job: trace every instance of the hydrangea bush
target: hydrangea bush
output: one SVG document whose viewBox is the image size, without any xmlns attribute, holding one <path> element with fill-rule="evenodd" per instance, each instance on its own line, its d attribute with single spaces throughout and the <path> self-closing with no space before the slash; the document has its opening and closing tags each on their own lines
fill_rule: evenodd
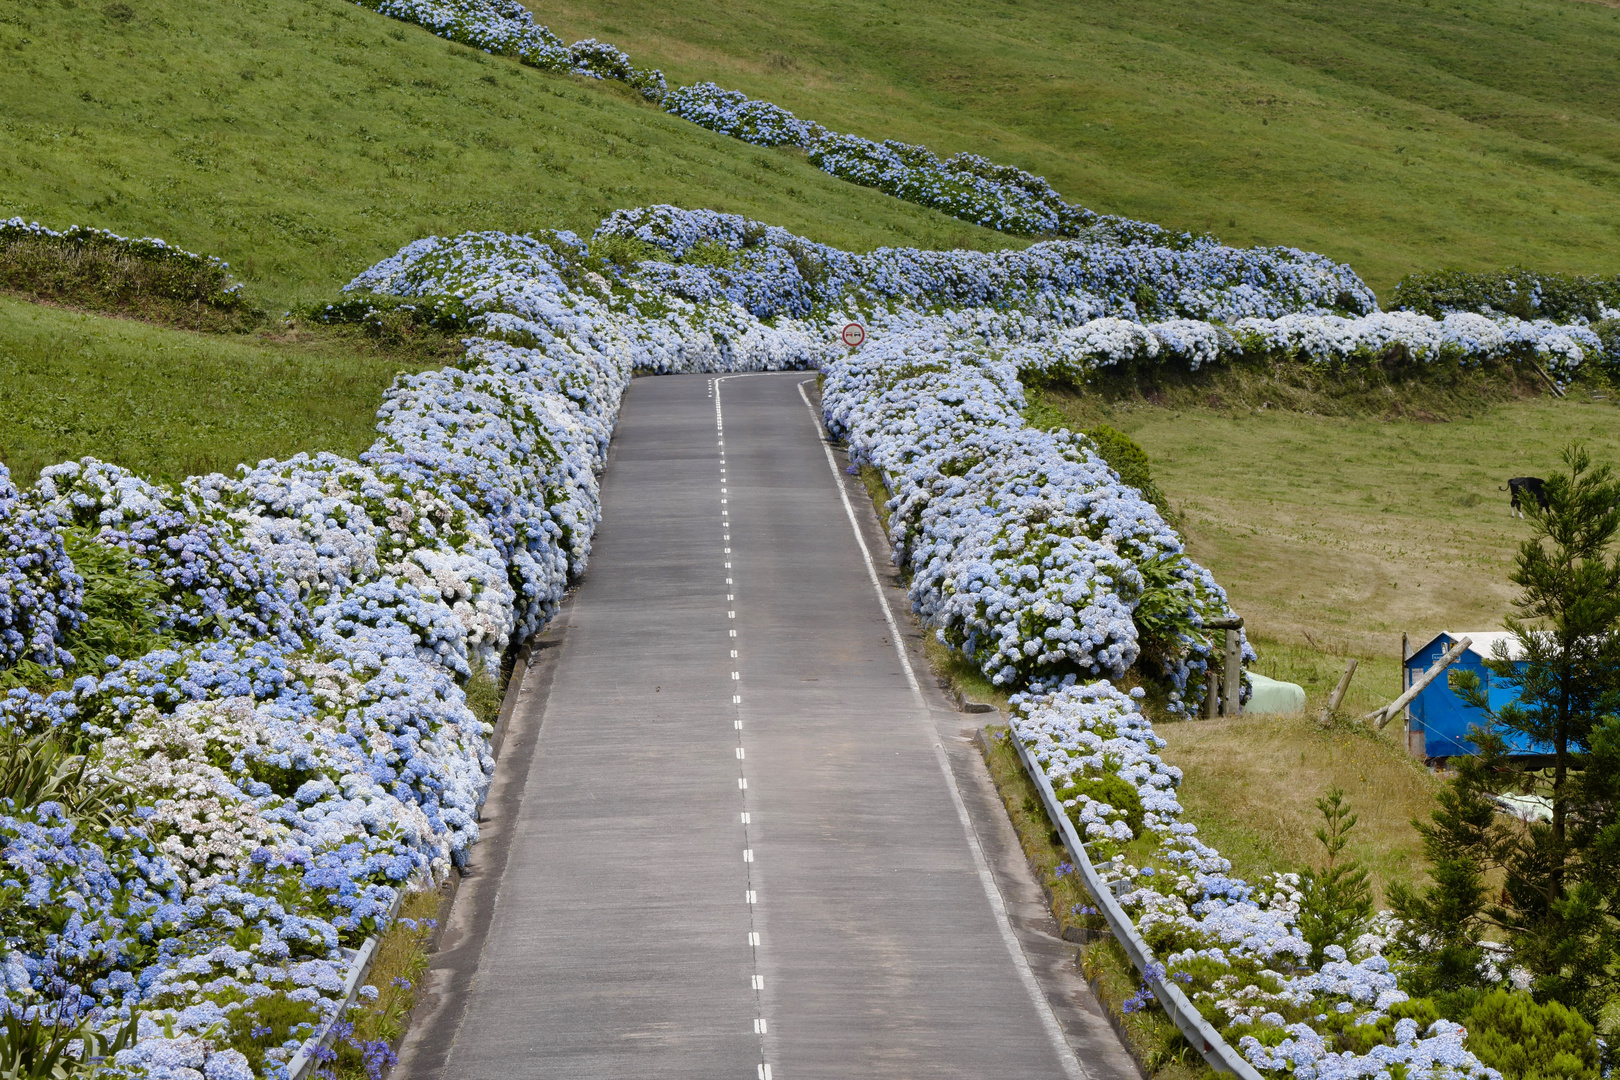
<svg viewBox="0 0 1620 1080">
<path fill-rule="evenodd" d="M 1580 320 L 1595 321 L 1614 317 L 1607 313 L 1620 306 L 1620 277 L 1603 278 L 1541 273 L 1520 267 L 1501 271 L 1481 272 L 1452 269 L 1410 274 L 1398 281 L 1392 296 L 1393 306 L 1438 317 L 1455 312 L 1504 313 L 1569 322 Z"/>
<path fill-rule="evenodd" d="M 1325 949 L 1327 959 L 1317 970 L 1308 966 L 1311 950 L 1294 924 L 1301 900 L 1297 875 L 1279 874 L 1255 885 L 1230 876 L 1231 863 L 1197 838 L 1196 826 L 1183 821 L 1175 791 L 1182 774 L 1158 756 L 1164 744 L 1140 710 L 1141 689 L 1126 694 L 1104 680 L 1045 693 L 1015 694 L 1011 727 L 1043 769 L 1099 868 L 1119 883 L 1121 903 L 1158 959 L 1158 977 L 1177 982 L 1202 1015 L 1258 1069 L 1320 1080 L 1422 1075 L 1444 1080 L 1501 1080 L 1466 1049 L 1464 1028 L 1435 1015 L 1429 1002 L 1410 999 L 1383 953 L 1389 936 L 1375 932 Z M 1141 837 L 1150 843 L 1140 866 L 1126 863 L 1126 846 Z"/>
<path fill-rule="evenodd" d="M 656 69 L 636 69 L 621 49 L 589 38 L 569 46 L 544 26 L 536 23 L 528 10 L 514 0 L 354 0 L 362 6 L 387 16 L 419 25 L 444 38 L 497 55 L 510 56 L 529 66 L 593 78 L 622 80 L 655 101 L 662 98 L 666 89 L 664 75 Z"/>
<path fill-rule="evenodd" d="M 59 648 L 63 634 L 82 621 L 83 582 L 66 553 L 58 518 L 50 512 L 25 502 L 10 478 L 9 470 L 0 464 L 0 666 L 9 666 L 25 659 L 47 667 L 74 663 L 72 655 Z"/>
</svg>

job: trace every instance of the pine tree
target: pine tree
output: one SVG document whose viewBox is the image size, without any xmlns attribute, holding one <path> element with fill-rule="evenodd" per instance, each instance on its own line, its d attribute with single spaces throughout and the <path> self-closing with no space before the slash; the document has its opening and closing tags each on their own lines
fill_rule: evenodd
<svg viewBox="0 0 1620 1080">
<path fill-rule="evenodd" d="M 1351 812 L 1343 790 L 1336 787 L 1315 803 L 1325 822 L 1314 834 L 1326 852 L 1322 869 L 1307 869 L 1301 872 L 1301 891 L 1303 895 L 1298 923 L 1302 936 L 1312 946 L 1312 965 L 1321 966 L 1326 945 L 1350 943 L 1363 929 L 1373 914 L 1373 901 L 1368 871 L 1356 860 L 1343 857 L 1349 836 L 1359 819 Z"/>
<path fill-rule="evenodd" d="M 1505 934 L 1517 963 L 1533 973 L 1537 999 L 1560 1001 L 1595 1021 L 1620 985 L 1620 935 L 1614 867 L 1618 833 L 1613 770 L 1620 741 L 1620 558 L 1608 555 L 1620 526 L 1620 488 L 1608 466 L 1594 467 L 1585 448 L 1572 445 L 1563 456 L 1569 472 L 1551 477 L 1544 486 L 1548 506 L 1527 511 L 1533 535 L 1521 546 L 1511 579 L 1522 591 L 1506 624 L 1522 654 L 1515 661 L 1501 642 L 1485 665 L 1495 682 L 1512 686 L 1517 699 L 1493 712 L 1474 673 L 1458 673 L 1452 681 L 1464 698 L 1490 716 L 1490 729 L 1472 733 L 1481 755 L 1466 766 L 1477 789 L 1541 794 L 1550 804 L 1550 821 L 1530 821 L 1516 827 L 1485 826 L 1460 855 L 1503 870 L 1503 890 L 1479 914 Z M 1510 754 L 1510 739 L 1522 748 Z M 1464 889 L 1451 896 L 1463 902 Z"/>
</svg>

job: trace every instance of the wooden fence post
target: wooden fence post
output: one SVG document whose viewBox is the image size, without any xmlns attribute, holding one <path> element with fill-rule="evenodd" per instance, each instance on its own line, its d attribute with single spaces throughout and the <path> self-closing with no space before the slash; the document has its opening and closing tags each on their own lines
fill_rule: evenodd
<svg viewBox="0 0 1620 1080">
<path fill-rule="evenodd" d="M 1212 629 L 1225 630 L 1224 648 L 1225 658 L 1224 682 L 1220 713 L 1224 716 L 1238 716 L 1241 712 L 1242 662 L 1240 630 L 1243 626 L 1243 618 L 1234 614 L 1209 620 L 1206 625 Z"/>
<path fill-rule="evenodd" d="M 1358 665 L 1359 661 L 1355 658 L 1350 658 L 1345 671 L 1333 692 L 1326 706 L 1320 715 L 1319 721 L 1324 727 L 1330 723 L 1332 716 L 1339 706 L 1345 694 Z"/>
<path fill-rule="evenodd" d="M 1373 721 L 1380 730 L 1416 697 L 1418 693 L 1463 655 L 1472 643 L 1471 638 L 1465 636 L 1458 641 L 1419 677 L 1393 702 L 1367 715 L 1364 720 Z"/>
</svg>

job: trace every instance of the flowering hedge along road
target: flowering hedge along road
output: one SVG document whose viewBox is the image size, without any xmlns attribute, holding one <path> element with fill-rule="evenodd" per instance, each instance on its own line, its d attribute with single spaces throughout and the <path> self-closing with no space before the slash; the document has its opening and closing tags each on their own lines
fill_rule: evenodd
<svg viewBox="0 0 1620 1080">
<path fill-rule="evenodd" d="M 378 440 L 357 459 L 300 455 L 163 487 L 93 458 L 47 468 L 28 492 L 0 480 L 0 667 L 46 671 L 52 685 L 0 697 L 0 723 L 91 747 L 92 776 L 118 787 L 126 814 L 77 817 L 64 805 L 0 803 L 0 923 L 6 1008 L 115 1018 L 139 1012 L 141 1041 L 117 1060 L 152 1077 L 280 1076 L 302 1042 L 338 1011 L 351 950 L 380 928 L 401 889 L 441 878 L 467 858 L 492 770 L 487 730 L 467 708 L 460 681 L 542 627 L 586 565 L 599 512 L 598 479 L 623 393 L 633 373 L 823 369 L 825 423 L 891 485 L 891 537 L 920 616 L 1018 701 L 1016 721 L 1099 854 L 1137 885 L 1129 899 L 1160 956 L 1260 1068 L 1372 1076 L 1393 1061 L 1438 1065 L 1442 1075 L 1483 1075 L 1444 1021 L 1415 1030 L 1375 937 L 1348 943 L 1322 971 L 1310 971 L 1292 918 L 1292 879 L 1248 886 L 1178 818 L 1175 783 L 1136 699 L 1113 688 L 1129 671 L 1173 712 L 1197 708 L 1212 650 L 1206 620 L 1227 611 L 1226 595 L 1149 503 L 1119 480 L 1080 435 L 1025 426 L 1020 370 L 1133 362 L 1209 364 L 1246 349 L 1288 349 L 1319 363 L 1350 362 L 1398 340 L 1422 357 L 1465 361 L 1566 335 L 1569 365 L 1591 345 L 1567 326 L 1528 340 L 1536 325 L 1323 314 L 1321 301 L 1349 272 L 1320 261 L 1096 237 L 995 254 L 890 249 L 854 256 L 733 215 L 658 207 L 613 214 L 588 244 L 569 232 L 423 238 L 359 275 L 327 318 L 405 307 L 468 329 L 457 366 L 398 378 L 379 410 Z M 70 656 L 62 646 L 85 618 L 85 586 L 68 552 L 87 542 L 116 553 L 150 590 L 165 644 L 141 657 Z M 1124 865 L 1124 845 L 1147 833 L 1161 838 L 1156 856 L 1139 869 Z M 870 326 L 870 344 L 851 354 L 837 334 L 853 318 Z"/>
<path fill-rule="evenodd" d="M 666 95 L 663 77 L 595 40 L 565 45 L 511 0 L 360 0 L 366 7 L 533 66 L 628 82 L 676 113 L 755 143 L 801 145 L 824 170 L 1000 230 L 1059 237 L 1018 252 L 840 251 L 737 216 L 664 207 L 615 212 L 587 245 L 570 232 L 423 238 L 359 276 L 322 317 L 359 320 L 397 308 L 470 335 L 456 367 L 398 378 L 379 411 L 379 438 L 358 460 L 302 455 L 162 487 L 92 458 L 47 469 L 26 493 L 0 471 L 0 670 L 40 673 L 0 699 L 0 723 L 19 733 L 51 732 L 92 754 L 90 779 L 127 800 L 105 814 L 0 800 L 0 1004 L 17 1014 L 139 1020 L 139 1043 L 116 1057 L 128 1074 L 163 1078 L 283 1076 L 290 1057 L 340 1010 L 351 951 L 384 923 L 402 888 L 439 879 L 466 859 L 493 768 L 486 729 L 467 708 L 461 680 L 540 628 L 585 566 L 599 512 L 597 479 L 631 373 L 824 368 L 826 423 L 890 483 L 894 554 L 911 568 L 913 605 L 942 638 L 1019 696 L 1016 721 L 1099 854 L 1137 885 L 1128 898 L 1163 961 L 1260 1068 L 1315 1077 L 1377 1075 L 1399 1062 L 1449 1076 L 1491 1075 L 1463 1049 L 1459 1027 L 1408 1017 L 1375 935 L 1345 944 L 1316 972 L 1292 923 L 1294 880 L 1248 886 L 1178 818 L 1175 781 L 1136 699 L 1112 687 L 1129 669 L 1174 711 L 1196 708 L 1211 652 L 1204 621 L 1227 610 L 1224 593 L 1139 493 L 1121 484 L 1080 435 L 1027 428 L 1019 372 L 1083 374 L 1115 364 L 1174 363 L 1194 368 L 1256 354 L 1355 365 L 1401 350 L 1420 363 L 1539 358 L 1564 376 L 1603 353 L 1588 329 L 1491 315 L 1379 315 L 1373 294 L 1348 267 L 1294 248 L 1241 249 L 1068 205 L 1040 178 L 964 154 L 942 162 L 924 148 L 845 137 L 706 83 Z M 63 645 L 93 614 L 69 551 L 100 544 L 149 590 L 164 645 L 139 657 L 73 656 Z M 6 234 L 113 247 L 129 255 L 225 271 L 218 261 L 89 229 L 58 234 L 13 220 Z M 1152 865 L 1126 866 L 1122 848 L 1144 830 L 1161 838 Z M 852 317 L 870 325 L 873 343 L 853 357 L 836 340 Z"/>
</svg>

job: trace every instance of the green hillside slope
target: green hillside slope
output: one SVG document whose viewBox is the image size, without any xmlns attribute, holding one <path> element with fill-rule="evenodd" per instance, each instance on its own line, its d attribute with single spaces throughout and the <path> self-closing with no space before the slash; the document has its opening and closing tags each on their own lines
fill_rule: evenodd
<svg viewBox="0 0 1620 1080">
<path fill-rule="evenodd" d="M 382 356 L 330 334 L 310 340 L 291 333 L 272 341 L 261 335 L 220 336 L 171 329 L 24 302 L 0 295 L 0 459 L 19 484 L 31 484 L 42 467 L 87 455 L 120 464 L 150 478 L 175 482 L 189 475 L 233 471 L 238 463 L 325 449 L 354 457 L 375 440 L 376 410 L 397 369 L 427 367 L 432 361 Z"/>
<path fill-rule="evenodd" d="M 845 248 L 866 249 L 884 244 L 985 247 L 1019 242 L 829 177 L 788 152 L 753 148 L 665 114 L 621 86 L 543 73 L 452 44 L 339 0 L 221 0 L 201 5 L 172 0 L 26 0 L 0 8 L 0 217 L 18 215 L 59 228 L 75 222 L 149 236 L 228 259 L 259 301 L 276 305 L 328 295 L 354 273 L 421 235 L 476 229 L 591 228 L 611 209 L 666 202 L 744 213 Z"/>
<path fill-rule="evenodd" d="M 970 150 L 1044 174 L 1070 201 L 1171 226 L 1208 230 L 1233 243 L 1282 243 L 1318 250 L 1351 263 L 1382 294 L 1409 270 L 1445 265 L 1488 267 L 1517 262 L 1574 272 L 1616 271 L 1620 257 L 1620 9 L 1566 0 L 1087 0 L 1043 4 L 942 0 L 903 4 L 882 0 L 786 0 L 675 5 L 648 0 L 559 0 L 531 6 L 559 35 L 613 40 L 640 63 L 663 66 L 674 84 L 706 79 L 767 99 L 842 131 L 925 143 L 940 153 Z"/>
</svg>

